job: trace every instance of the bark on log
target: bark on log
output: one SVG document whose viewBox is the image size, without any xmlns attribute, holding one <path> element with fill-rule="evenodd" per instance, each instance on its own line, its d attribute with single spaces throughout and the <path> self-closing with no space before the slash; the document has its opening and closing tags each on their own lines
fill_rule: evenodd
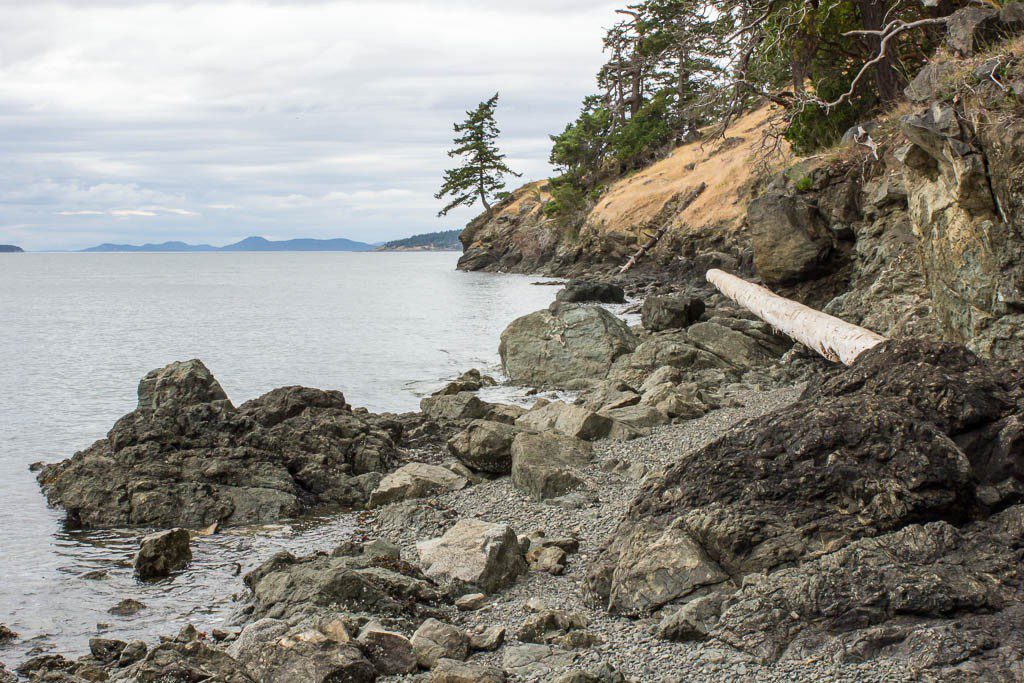
<svg viewBox="0 0 1024 683">
<path fill-rule="evenodd" d="M 669 226 L 667 222 L 632 256 L 620 269 L 618 274 L 623 274 L 632 268 L 637 262 L 641 258 L 656 245 L 668 230 Z M 671 207 L 674 213 L 678 213 L 684 210 L 697 199 L 706 188 L 706 183 L 701 183 L 676 205 Z"/>
<path fill-rule="evenodd" d="M 766 288 L 749 282 L 720 270 L 712 269 L 707 272 L 706 279 L 725 295 L 780 331 L 832 361 L 839 361 L 846 365 L 852 364 L 860 354 L 886 340 L 881 335 L 780 296 Z"/>
</svg>

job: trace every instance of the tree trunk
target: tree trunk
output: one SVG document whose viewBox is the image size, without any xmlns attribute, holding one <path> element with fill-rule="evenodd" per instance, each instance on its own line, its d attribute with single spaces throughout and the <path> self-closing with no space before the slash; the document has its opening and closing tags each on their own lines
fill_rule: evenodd
<svg viewBox="0 0 1024 683">
<path fill-rule="evenodd" d="M 882 103 L 889 103 L 895 101 L 902 96 L 901 89 L 903 79 L 894 66 L 894 44 L 887 45 L 886 58 L 874 65 L 874 78 L 878 94 Z M 888 8 L 890 3 L 877 0 L 858 0 L 857 4 L 861 19 L 861 28 L 867 30 L 879 30 L 883 28 Z M 878 54 L 881 42 L 881 36 L 865 36 L 869 47 L 868 60 Z"/>
<path fill-rule="evenodd" d="M 766 288 L 749 282 L 720 270 L 712 269 L 707 272 L 706 279 L 725 295 L 738 303 L 778 330 L 832 361 L 839 361 L 846 365 L 852 364 L 860 354 L 882 342 L 886 339 L 873 332 L 777 295 Z"/>
</svg>

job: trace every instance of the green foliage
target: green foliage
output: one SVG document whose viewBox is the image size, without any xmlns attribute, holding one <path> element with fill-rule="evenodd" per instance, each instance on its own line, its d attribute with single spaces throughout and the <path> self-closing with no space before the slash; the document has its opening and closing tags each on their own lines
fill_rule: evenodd
<svg viewBox="0 0 1024 683">
<path fill-rule="evenodd" d="M 463 157 L 462 166 L 445 171 L 443 185 L 434 198 L 451 197 L 451 201 L 438 213 L 439 217 L 460 206 L 472 206 L 478 198 L 486 210 L 490 210 L 490 200 L 499 195 L 505 186 L 503 175 L 509 174 L 517 177 L 521 175 L 510 170 L 504 161 L 504 155 L 499 152 L 496 143 L 499 133 L 494 117 L 499 96 L 497 92 L 492 98 L 479 104 L 475 110 L 466 111 L 467 118 L 463 123 L 453 125 L 456 136 L 454 140 L 455 147 L 448 152 L 449 157 Z"/>
<path fill-rule="evenodd" d="M 809 191 L 813 186 L 813 181 L 811 177 L 806 175 L 803 175 L 795 180 L 795 187 L 798 191 L 803 192 Z"/>
<path fill-rule="evenodd" d="M 402 239 L 390 241 L 384 244 L 384 249 L 419 248 L 446 249 L 457 249 L 461 247 L 459 237 L 461 230 L 456 229 L 447 231 L 420 234 Z"/>
<path fill-rule="evenodd" d="M 635 115 L 612 132 L 609 141 L 609 148 L 620 167 L 620 172 L 643 167 L 674 141 L 676 134 L 675 120 L 670 108 L 670 95 L 660 92 L 655 98 L 643 105 Z"/>
</svg>

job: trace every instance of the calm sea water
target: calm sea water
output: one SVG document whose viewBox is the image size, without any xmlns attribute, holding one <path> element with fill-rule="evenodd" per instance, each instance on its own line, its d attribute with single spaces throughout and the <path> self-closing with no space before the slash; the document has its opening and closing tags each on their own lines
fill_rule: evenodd
<svg viewBox="0 0 1024 683">
<path fill-rule="evenodd" d="M 68 532 L 62 528 L 60 512 L 48 509 L 27 466 L 36 461 L 57 462 L 102 437 L 117 418 L 134 408 L 137 381 L 149 370 L 180 359 L 202 358 L 236 404 L 282 385 L 294 384 L 342 390 L 350 403 L 377 411 L 415 410 L 420 397 L 470 366 L 496 371 L 498 337 L 513 318 L 548 305 L 557 288 L 531 285 L 538 278 L 457 272 L 453 253 L 262 254 L 25 254 L 0 256 L 0 621 L 21 634 L 23 641 L 0 651 L 0 661 L 12 664 L 34 651 L 84 652 L 90 636 L 151 639 L 188 622 L 207 628 L 223 623 L 233 607 L 227 597 L 241 589 L 234 563 L 247 570 L 281 548 L 304 553 L 334 546 L 352 526 L 346 515 L 236 531 L 196 540 L 192 568 L 169 581 L 144 585 L 133 580 L 130 564 L 139 531 Z M 140 600 L 148 607 L 133 618 L 114 617 L 106 611 L 124 597 Z M 86 579 L 84 573 L 105 569 L 106 579 Z"/>
</svg>

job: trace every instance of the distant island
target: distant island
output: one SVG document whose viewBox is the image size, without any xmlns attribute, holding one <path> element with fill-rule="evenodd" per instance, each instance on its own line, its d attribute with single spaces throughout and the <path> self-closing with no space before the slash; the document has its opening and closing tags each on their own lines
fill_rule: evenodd
<svg viewBox="0 0 1024 683">
<path fill-rule="evenodd" d="M 220 247 L 204 244 L 194 245 L 178 241 L 171 241 L 157 244 L 149 243 L 141 245 L 115 244 L 107 243 L 82 250 L 84 252 L 326 252 L 339 251 L 358 252 L 371 251 L 375 249 L 373 245 L 343 238 L 327 239 L 315 239 L 305 238 L 277 241 L 268 240 L 262 237 L 253 236 L 232 244 Z"/>
<path fill-rule="evenodd" d="M 25 250 L 17 246 L 13 245 L 0 244 L 0 253 L 21 253 Z"/>
<path fill-rule="evenodd" d="M 390 241 L 379 247 L 378 250 L 385 251 L 462 251 L 462 245 L 458 238 L 462 230 L 455 229 L 447 231 L 421 234 L 402 239 Z"/>
</svg>

